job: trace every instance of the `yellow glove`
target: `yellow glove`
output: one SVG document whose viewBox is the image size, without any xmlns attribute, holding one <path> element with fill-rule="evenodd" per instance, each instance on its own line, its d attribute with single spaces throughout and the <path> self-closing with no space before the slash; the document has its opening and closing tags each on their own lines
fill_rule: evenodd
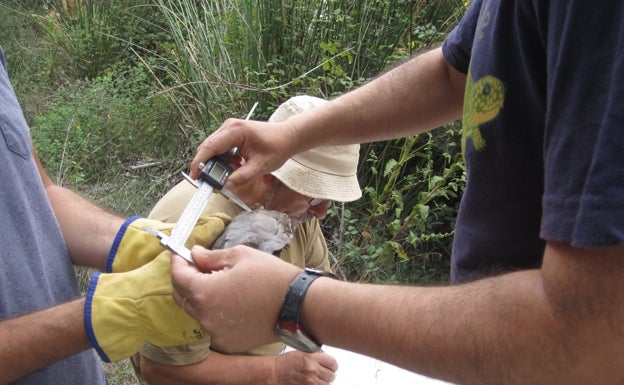
<svg viewBox="0 0 624 385">
<path fill-rule="evenodd" d="M 113 273 L 129 271 L 148 263 L 165 249 L 159 244 L 159 239 L 144 230 L 144 226 L 149 226 L 169 235 L 175 224 L 146 219 L 135 216 L 127 219 L 121 227 L 116 236 L 108 256 L 106 266 L 106 272 Z M 222 232 L 230 220 L 229 216 L 222 214 L 206 215 L 199 218 L 185 245 L 190 248 L 197 243 L 208 248 Z"/>
<path fill-rule="evenodd" d="M 175 303 L 172 297 L 173 290 L 170 273 L 170 252 L 164 250 L 158 257 L 145 265 L 129 272 L 104 274 L 97 272 L 92 275 L 87 292 L 84 312 L 85 328 L 90 341 L 104 362 L 114 361 L 129 357 L 138 352 L 145 342 L 158 346 L 169 346 L 189 343 L 204 338 L 205 330 Z"/>
</svg>

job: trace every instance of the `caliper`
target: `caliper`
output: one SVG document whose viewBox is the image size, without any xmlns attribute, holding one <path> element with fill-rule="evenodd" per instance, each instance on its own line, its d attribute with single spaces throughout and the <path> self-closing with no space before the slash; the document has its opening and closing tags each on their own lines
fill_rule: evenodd
<svg viewBox="0 0 624 385">
<path fill-rule="evenodd" d="M 196 183 L 190 182 L 198 188 L 179 218 L 170 235 L 168 235 L 150 227 L 145 227 L 146 231 L 160 239 L 160 244 L 175 253 L 181 256 L 189 262 L 195 264 L 190 252 L 185 244 L 205 207 L 210 197 L 215 190 L 220 190 L 222 194 L 230 199 L 246 211 L 252 210 L 246 205 L 234 194 L 224 188 L 224 184 L 233 170 L 228 164 L 229 159 L 238 151 L 236 147 L 227 153 L 209 160 L 204 164 L 199 164 L 202 169 L 200 175 Z M 245 120 L 250 118 L 258 103 L 255 103 Z M 189 179 L 185 174 L 185 178 Z"/>
</svg>

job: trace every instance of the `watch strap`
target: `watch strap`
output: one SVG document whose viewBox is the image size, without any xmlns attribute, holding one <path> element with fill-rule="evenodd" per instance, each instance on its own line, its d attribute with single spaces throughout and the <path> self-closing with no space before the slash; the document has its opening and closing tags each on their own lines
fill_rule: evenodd
<svg viewBox="0 0 624 385">
<path fill-rule="evenodd" d="M 306 293 L 310 285 L 319 277 L 324 276 L 336 278 L 332 273 L 311 269 L 306 269 L 296 276 L 292 282 L 286 294 L 284 302 L 279 314 L 279 320 L 297 325 L 299 324 L 302 304 Z"/>
</svg>

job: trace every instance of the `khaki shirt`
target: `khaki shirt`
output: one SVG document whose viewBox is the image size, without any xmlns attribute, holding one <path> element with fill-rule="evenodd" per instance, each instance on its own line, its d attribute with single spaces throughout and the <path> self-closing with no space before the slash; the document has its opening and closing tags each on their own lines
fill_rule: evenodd
<svg viewBox="0 0 624 385">
<path fill-rule="evenodd" d="M 299 267 L 307 267 L 329 271 L 328 249 L 317 218 L 313 219 L 297 226 L 291 243 L 280 252 L 280 258 Z M 196 343 L 163 348 L 145 344 L 140 353 L 149 359 L 163 364 L 176 365 L 188 365 L 203 361 L 210 352 L 210 337 Z M 188 181 L 182 181 L 167 193 L 154 207 L 147 218 L 166 222 L 176 222 L 196 190 Z M 202 214 L 225 213 L 231 217 L 235 216 L 243 210 L 221 194 L 213 194 Z M 276 355 L 286 346 L 281 343 L 274 343 L 256 348 L 245 354 L 250 355 Z"/>
</svg>

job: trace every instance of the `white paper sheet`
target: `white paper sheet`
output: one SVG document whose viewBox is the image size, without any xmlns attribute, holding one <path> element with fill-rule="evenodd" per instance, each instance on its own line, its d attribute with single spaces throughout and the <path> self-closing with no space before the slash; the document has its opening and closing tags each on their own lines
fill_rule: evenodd
<svg viewBox="0 0 624 385">
<path fill-rule="evenodd" d="M 339 367 L 333 385 L 441 385 L 453 385 L 453 384 L 413 373 L 385 362 L 367 356 L 330 346 L 324 345 L 322 350 L 327 354 L 332 356 L 337 360 Z"/>
</svg>

